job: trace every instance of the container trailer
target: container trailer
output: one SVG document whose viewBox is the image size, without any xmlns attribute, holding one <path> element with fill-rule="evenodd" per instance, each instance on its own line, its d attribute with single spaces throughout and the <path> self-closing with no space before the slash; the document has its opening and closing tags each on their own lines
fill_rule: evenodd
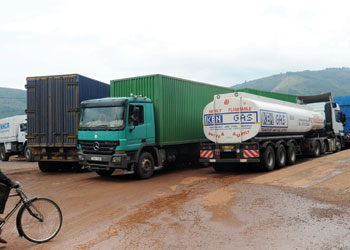
<svg viewBox="0 0 350 250">
<path fill-rule="evenodd" d="M 116 169 L 120 169 L 124 172 L 135 173 L 137 177 L 144 179 L 152 176 L 154 171 L 165 165 L 180 161 L 192 161 L 198 163 L 199 155 L 199 143 L 206 139 L 202 129 L 202 110 L 214 94 L 231 93 L 234 89 L 206 84 L 157 74 L 153 75 L 114 80 L 111 81 L 111 98 L 84 101 L 81 105 L 82 110 L 78 135 L 78 147 L 80 151 L 78 155 L 80 163 L 88 166 L 102 176 L 110 176 Z"/>
<path fill-rule="evenodd" d="M 202 143 L 200 151 L 200 163 L 211 163 L 217 172 L 225 170 L 233 163 L 260 163 L 266 171 L 284 167 L 287 163 L 291 165 L 295 163 L 297 155 L 309 155 L 318 156 L 326 152 L 335 152 L 341 149 L 344 127 L 345 117 L 341 114 L 340 107 L 333 101 L 330 93 L 316 96 L 297 97 L 298 104 L 283 101 L 248 93 L 237 92 L 228 94 L 215 95 L 213 100 L 203 109 L 203 129 L 206 136 L 211 142 Z"/>
<path fill-rule="evenodd" d="M 27 135 L 28 145 L 32 148 L 33 160 L 38 161 L 38 165 L 41 171 L 45 172 L 58 170 L 56 168 L 71 168 L 69 167 L 79 168 L 77 154 L 77 142 L 78 124 L 80 108 L 80 102 L 89 99 L 100 98 L 109 96 L 109 85 L 99 81 L 94 80 L 78 74 L 70 74 L 66 75 L 28 77 L 26 86 L 27 92 L 27 109 L 28 131 Z"/>
<path fill-rule="evenodd" d="M 0 119 L 0 161 L 7 161 L 11 155 L 24 155 L 27 161 L 32 161 L 32 157 L 31 150 L 30 146 L 27 145 L 27 139 L 25 138 L 27 131 L 27 118 L 25 114 L 16 116 Z"/>
</svg>

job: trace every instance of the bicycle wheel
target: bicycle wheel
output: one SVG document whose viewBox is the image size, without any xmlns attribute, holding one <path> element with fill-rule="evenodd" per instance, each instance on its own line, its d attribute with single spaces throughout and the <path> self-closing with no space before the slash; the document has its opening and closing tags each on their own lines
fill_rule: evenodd
<svg viewBox="0 0 350 250">
<path fill-rule="evenodd" d="M 46 242 L 50 240 L 56 236 L 60 229 L 62 224 L 62 213 L 58 205 L 53 201 L 49 199 L 45 198 L 37 198 L 23 205 L 20 209 L 17 216 L 17 227 L 19 232 L 21 236 L 23 236 L 28 240 L 37 243 L 41 243 Z"/>
</svg>

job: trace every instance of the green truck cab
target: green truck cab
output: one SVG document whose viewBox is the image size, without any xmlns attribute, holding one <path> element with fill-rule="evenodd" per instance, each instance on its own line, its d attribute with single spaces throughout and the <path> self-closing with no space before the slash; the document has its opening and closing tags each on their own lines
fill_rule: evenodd
<svg viewBox="0 0 350 250">
<path fill-rule="evenodd" d="M 139 178 L 148 178 L 152 176 L 154 171 L 168 165 L 173 165 L 180 162 L 186 162 L 199 163 L 199 146 L 201 141 L 206 140 L 202 127 L 202 111 L 206 104 L 211 100 L 215 94 L 233 92 L 233 89 L 162 75 L 152 75 L 121 79 L 111 81 L 111 97 L 85 101 L 81 103 L 81 109 L 78 136 L 78 155 L 79 163 L 92 169 L 102 176 L 109 176 L 117 169 L 136 174 Z"/>
</svg>

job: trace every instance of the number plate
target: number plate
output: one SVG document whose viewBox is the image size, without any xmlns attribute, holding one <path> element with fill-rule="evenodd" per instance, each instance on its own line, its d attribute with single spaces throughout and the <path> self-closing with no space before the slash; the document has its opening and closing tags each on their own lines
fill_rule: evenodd
<svg viewBox="0 0 350 250">
<path fill-rule="evenodd" d="M 102 161 L 102 157 L 95 157 L 97 156 L 93 157 L 95 156 L 91 157 L 91 160 L 96 161 Z"/>
</svg>

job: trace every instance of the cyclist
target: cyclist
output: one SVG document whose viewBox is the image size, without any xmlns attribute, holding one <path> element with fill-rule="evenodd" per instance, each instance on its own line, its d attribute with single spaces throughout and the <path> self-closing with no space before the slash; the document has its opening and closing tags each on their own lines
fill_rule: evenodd
<svg viewBox="0 0 350 250">
<path fill-rule="evenodd" d="M 3 214 L 8 197 L 9 193 L 11 188 L 17 188 L 20 186 L 19 182 L 15 182 L 13 181 L 8 177 L 0 170 L 0 214 Z M 5 240 L 0 236 L 0 242 L 5 244 L 8 242 Z M 0 224 L 4 223 L 4 220 L 1 216 L 0 219 Z M 2 231 L 0 230 L 0 235 Z"/>
</svg>

